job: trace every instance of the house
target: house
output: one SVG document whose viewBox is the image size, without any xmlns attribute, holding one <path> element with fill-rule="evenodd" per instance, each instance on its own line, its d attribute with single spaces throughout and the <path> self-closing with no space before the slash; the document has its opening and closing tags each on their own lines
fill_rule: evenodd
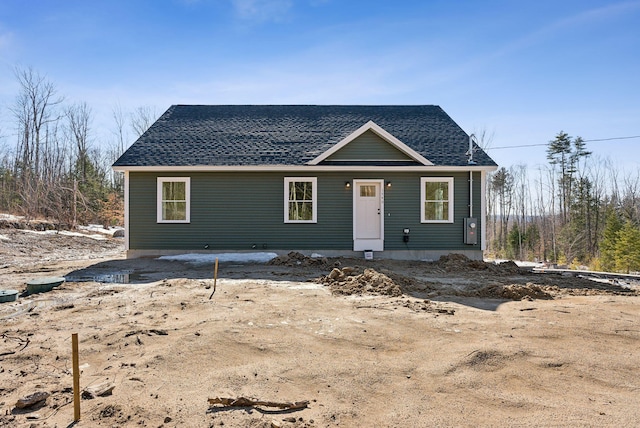
<svg viewBox="0 0 640 428">
<path fill-rule="evenodd" d="M 433 259 L 452 252 L 464 254 L 473 259 L 480 259 L 485 245 L 485 174 L 498 166 L 439 106 L 258 105 L 173 105 L 113 164 L 114 170 L 123 172 L 125 179 L 125 238 L 128 257 L 174 254 L 189 252 L 251 252 L 256 251 L 318 253 L 328 256 L 348 255 L 362 257 L 363 251 L 381 258 L 414 259 Z"/>
</svg>

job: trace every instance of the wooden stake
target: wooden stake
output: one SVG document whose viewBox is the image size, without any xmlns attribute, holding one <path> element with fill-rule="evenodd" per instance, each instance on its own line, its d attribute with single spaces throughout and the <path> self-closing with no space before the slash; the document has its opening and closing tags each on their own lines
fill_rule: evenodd
<svg viewBox="0 0 640 428">
<path fill-rule="evenodd" d="M 218 258 L 215 259 L 214 277 L 214 285 L 213 290 L 215 293 L 216 287 L 217 278 L 218 272 Z"/>
<path fill-rule="evenodd" d="M 72 356 L 73 378 L 74 407 L 74 421 L 76 422 L 80 420 L 80 381 L 78 344 L 78 334 L 73 332 L 72 337 Z"/>
<path fill-rule="evenodd" d="M 210 296 L 209 299 L 210 300 L 213 296 L 216 290 L 217 277 L 218 273 L 218 258 L 215 259 L 214 276 L 214 282 L 213 291 Z"/>
</svg>

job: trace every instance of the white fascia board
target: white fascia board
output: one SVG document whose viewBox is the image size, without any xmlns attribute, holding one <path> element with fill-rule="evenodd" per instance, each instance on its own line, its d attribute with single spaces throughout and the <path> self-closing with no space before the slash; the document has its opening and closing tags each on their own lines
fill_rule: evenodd
<svg viewBox="0 0 640 428">
<path fill-rule="evenodd" d="M 497 166 L 437 166 L 433 165 L 427 166 L 343 166 L 336 165 L 326 166 L 297 165 L 299 166 L 285 165 L 264 165 L 262 166 L 137 166 L 113 167 L 113 171 L 126 172 L 288 172 L 321 172 L 340 171 L 345 172 L 354 171 L 361 172 L 365 171 L 378 172 L 437 172 L 484 171 L 488 172 L 497 170 Z"/>
<path fill-rule="evenodd" d="M 130 190 L 129 171 L 124 171 L 124 233 L 125 249 L 127 252 L 130 248 L 130 203 L 129 199 L 130 195 Z"/>
<path fill-rule="evenodd" d="M 426 166 L 429 165 L 433 165 L 433 163 L 409 147 L 384 129 L 372 121 L 369 121 L 348 136 L 314 159 L 307 163 L 310 165 L 316 165 L 341 149 L 367 131 L 371 130 L 396 148 L 418 162 Z"/>
</svg>

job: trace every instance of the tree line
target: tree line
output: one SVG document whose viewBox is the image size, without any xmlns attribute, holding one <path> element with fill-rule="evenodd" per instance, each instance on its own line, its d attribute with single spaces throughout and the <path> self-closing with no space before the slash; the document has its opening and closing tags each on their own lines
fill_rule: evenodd
<svg viewBox="0 0 640 428">
<path fill-rule="evenodd" d="M 556 263 L 575 267 L 585 266 L 595 270 L 630 272 L 640 270 L 640 178 L 639 174 L 622 176 L 608 161 L 593 159 L 582 138 L 574 138 L 561 131 L 548 144 L 546 150 L 547 164 L 529 172 L 527 165 L 516 165 L 508 168 L 502 167 L 487 176 L 487 231 L 489 251 L 494 257 Z"/>
<path fill-rule="evenodd" d="M 28 219 L 41 218 L 53 219 L 58 224 L 73 227 L 78 224 L 90 224 L 117 225 L 123 223 L 123 175 L 112 171 L 111 165 L 132 141 L 144 132 L 155 119 L 155 111 L 148 107 L 141 107 L 127 114 L 118 105 L 112 109 L 113 128 L 108 141 L 100 141 L 93 124 L 94 116 L 90 106 L 84 102 L 68 102 L 49 79 L 31 68 L 15 68 L 14 73 L 18 86 L 18 93 L 13 103 L 7 107 L 8 113 L 4 123 L 0 124 L 0 185 L 0 211 L 24 216 Z"/>
</svg>

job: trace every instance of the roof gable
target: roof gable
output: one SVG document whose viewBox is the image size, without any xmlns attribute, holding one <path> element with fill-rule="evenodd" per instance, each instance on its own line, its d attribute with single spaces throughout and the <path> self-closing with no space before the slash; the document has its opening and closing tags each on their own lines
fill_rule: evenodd
<svg viewBox="0 0 640 428">
<path fill-rule="evenodd" d="M 406 161 L 408 160 L 417 162 L 422 165 L 433 165 L 433 163 L 412 149 L 388 132 L 374 122 L 370 120 L 355 131 L 314 159 L 307 164 L 312 165 L 317 165 L 326 160 L 339 161 L 359 161 L 363 160 L 372 161 Z M 393 158 L 378 159 L 372 158 L 367 159 L 361 158 L 354 158 L 353 155 L 363 152 L 359 148 L 353 147 L 358 145 L 362 142 L 363 138 L 368 133 L 373 133 L 392 148 L 391 152 L 383 147 L 373 153 L 369 152 L 366 157 L 374 156 L 378 153 L 386 152 L 383 156 L 392 156 Z M 347 153 L 349 148 L 353 148 L 352 153 Z M 340 156 L 341 153 L 347 157 Z M 397 156 L 399 154 L 404 156 Z"/>
<path fill-rule="evenodd" d="M 411 161 L 415 163 L 415 160 L 382 138 L 372 131 L 368 130 L 361 135 L 357 137 L 347 145 L 320 162 L 321 165 L 330 162 L 368 161 L 380 161 L 403 162 Z"/>
</svg>

